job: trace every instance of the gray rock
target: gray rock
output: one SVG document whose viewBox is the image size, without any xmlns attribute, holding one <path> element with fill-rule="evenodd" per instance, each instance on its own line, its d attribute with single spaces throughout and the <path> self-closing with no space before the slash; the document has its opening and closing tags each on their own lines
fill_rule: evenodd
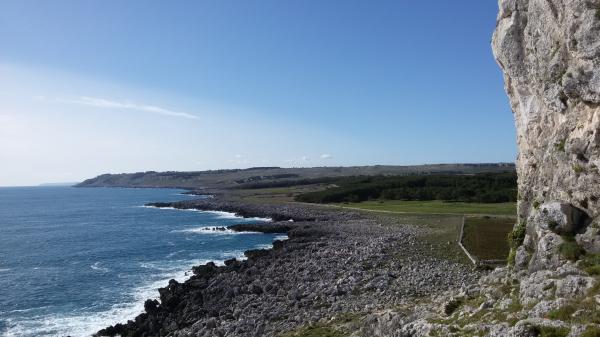
<svg viewBox="0 0 600 337">
<path fill-rule="evenodd" d="M 598 13 L 599 1 L 563 0 L 500 0 L 497 27 L 493 37 L 492 45 L 495 56 L 504 73 L 505 86 L 515 118 L 518 144 L 517 170 L 519 177 L 519 195 L 518 216 L 521 221 L 527 221 L 527 232 L 531 237 L 532 243 L 526 247 L 532 251 L 533 257 L 527 266 L 518 263 L 516 268 L 528 268 L 532 271 L 557 267 L 562 262 L 551 256 L 556 254 L 555 237 L 547 237 L 547 229 L 559 235 L 571 235 L 584 233 L 589 223 L 598 219 L 600 208 L 598 187 L 600 183 L 600 119 L 597 106 L 600 102 L 600 17 Z M 581 240 L 585 248 L 595 252 L 599 248 L 595 237 L 591 235 Z M 521 252 L 519 263 L 524 261 L 525 257 Z"/>
</svg>

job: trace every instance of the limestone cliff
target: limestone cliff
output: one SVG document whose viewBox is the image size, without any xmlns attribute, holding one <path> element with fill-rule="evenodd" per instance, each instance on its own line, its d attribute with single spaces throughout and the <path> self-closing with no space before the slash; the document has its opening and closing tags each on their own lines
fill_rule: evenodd
<svg viewBox="0 0 600 337">
<path fill-rule="evenodd" d="M 515 118 L 519 151 L 517 162 L 519 185 L 518 221 L 509 237 L 511 245 L 510 267 L 499 268 L 482 278 L 476 288 L 464 287 L 460 293 L 451 292 L 444 297 L 434 299 L 427 309 L 407 309 L 411 314 L 394 313 L 376 316 L 372 329 L 379 336 L 557 336 L 568 337 L 600 335 L 600 172 L 600 0 L 500 0 L 497 24 L 492 43 L 494 54 L 504 74 L 505 86 Z"/>
<path fill-rule="evenodd" d="M 500 0 L 497 26 L 492 43 L 495 56 L 504 73 L 505 86 L 515 118 L 519 151 L 517 162 L 519 178 L 519 219 L 514 240 L 515 251 L 513 256 L 518 268 L 527 268 L 531 271 L 556 268 L 562 264 L 565 258 L 572 259 L 583 251 L 600 252 L 600 237 L 597 229 L 600 210 L 600 82 L 600 0 Z M 518 234 L 523 225 L 526 234 L 524 239 Z M 561 245 L 564 254 L 560 255 Z"/>
</svg>

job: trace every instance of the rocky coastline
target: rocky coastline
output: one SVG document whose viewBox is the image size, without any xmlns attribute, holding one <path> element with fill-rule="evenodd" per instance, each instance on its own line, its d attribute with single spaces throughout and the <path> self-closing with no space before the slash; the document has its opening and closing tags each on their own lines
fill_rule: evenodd
<svg viewBox="0 0 600 337">
<path fill-rule="evenodd" d="M 193 268 L 194 276 L 182 283 L 171 280 L 167 286 L 159 290 L 161 301 L 149 300 L 145 302 L 145 311 L 132 321 L 108 327 L 98 332 L 96 336 L 279 336 L 306 326 L 339 325 L 357 335 L 374 335 L 369 322 L 377 319 L 372 313 L 381 313 L 391 308 L 410 307 L 423 298 L 429 298 L 449 291 L 473 287 L 482 273 L 465 264 L 437 258 L 428 253 L 420 239 L 425 231 L 421 228 L 368 217 L 358 212 L 331 209 L 291 203 L 271 204 L 247 203 L 228 199 L 221 197 L 170 203 L 154 203 L 147 206 L 232 212 L 242 216 L 272 218 L 272 223 L 231 226 L 231 230 L 287 233 L 289 240 L 273 242 L 273 248 L 247 251 L 245 260 L 228 260 L 223 267 L 211 263 Z"/>
</svg>

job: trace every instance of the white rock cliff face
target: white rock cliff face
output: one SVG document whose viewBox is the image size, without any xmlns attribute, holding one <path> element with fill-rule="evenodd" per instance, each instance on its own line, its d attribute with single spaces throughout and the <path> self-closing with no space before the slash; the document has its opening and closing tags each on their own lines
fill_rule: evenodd
<svg viewBox="0 0 600 337">
<path fill-rule="evenodd" d="M 561 244 L 573 238 L 584 251 L 600 253 L 600 237 L 598 228 L 600 209 L 600 0 L 500 0 L 497 26 L 492 43 L 495 56 L 504 74 L 505 86 L 515 117 L 518 147 L 517 169 L 519 177 L 519 198 L 518 214 L 520 223 L 526 226 L 526 235 L 521 246 L 515 249 L 515 263 L 517 267 L 531 271 L 557 268 L 566 261 L 560 253 Z"/>
<path fill-rule="evenodd" d="M 497 26 L 492 43 L 495 56 L 504 73 L 505 87 L 515 116 L 519 151 L 517 162 L 519 190 L 518 222 L 510 236 L 512 267 L 497 268 L 480 279 L 478 286 L 454 291 L 400 312 L 374 314 L 368 336 L 451 336 L 521 337 L 556 336 L 568 337 L 600 335 L 600 174 L 598 168 L 600 164 L 600 0 L 500 0 Z"/>
</svg>

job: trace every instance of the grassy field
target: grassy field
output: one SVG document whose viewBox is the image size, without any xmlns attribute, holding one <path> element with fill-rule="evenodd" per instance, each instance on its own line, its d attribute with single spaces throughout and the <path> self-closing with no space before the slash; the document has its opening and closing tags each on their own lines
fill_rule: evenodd
<svg viewBox="0 0 600 337">
<path fill-rule="evenodd" d="M 516 203 L 473 203 L 455 202 L 433 201 L 364 201 L 366 202 L 336 204 L 337 206 L 344 207 L 386 212 L 409 213 L 438 214 L 465 214 L 469 215 L 473 214 L 484 215 L 497 215 L 514 216 L 516 213 Z"/>
<path fill-rule="evenodd" d="M 440 251 L 447 257 L 459 258 L 465 254 L 459 250 L 458 245 L 454 244 L 450 246 L 448 242 L 455 243 L 458 237 L 463 216 L 466 216 L 463 240 L 463 244 L 471 254 L 482 260 L 505 260 L 508 254 L 507 233 L 512 230 L 515 221 L 516 203 L 498 203 L 494 204 L 430 201 L 369 201 L 359 203 L 335 204 L 339 207 L 357 209 L 391 215 L 398 219 L 398 223 L 409 224 L 428 227 L 431 231 L 426 239 L 436 251 Z"/>
<path fill-rule="evenodd" d="M 383 213 L 370 212 L 370 213 L 382 218 L 382 223 L 395 224 L 403 226 L 408 225 L 427 229 L 427 233 L 422 238 L 429 253 L 440 258 L 457 261 L 465 263 L 469 263 L 467 257 L 457 244 L 457 240 L 462 222 L 462 215 L 440 214 L 391 213 Z M 398 252 L 400 260 L 403 256 L 402 252 Z"/>
<path fill-rule="evenodd" d="M 486 260 L 506 259 L 508 255 L 509 249 L 508 243 L 506 239 L 507 235 L 512 229 L 515 222 L 515 218 L 499 217 L 466 217 L 463 236 L 463 244 L 470 253 L 481 259 Z"/>
<path fill-rule="evenodd" d="M 294 196 L 303 193 L 309 192 L 323 188 L 322 186 L 308 185 L 304 186 L 281 187 L 277 188 L 253 189 L 243 189 L 234 191 L 235 195 L 236 195 L 245 202 L 256 203 L 279 203 L 294 202 Z"/>
<path fill-rule="evenodd" d="M 471 253 L 481 259 L 505 259 L 508 253 L 508 247 L 506 241 L 506 235 L 512 228 L 516 211 L 516 203 L 499 203 L 495 204 L 431 201 L 369 201 L 357 203 L 329 204 L 311 204 L 316 207 L 336 207 L 362 210 L 377 218 L 381 217 L 382 223 L 404 225 L 410 225 L 428 229 L 428 234 L 423 237 L 432 253 L 442 258 L 469 263 L 464 253 L 456 243 L 464 215 L 468 215 L 466 219 L 463 243 Z M 236 195 L 245 202 L 258 203 L 282 203 L 293 202 L 293 196 L 310 191 L 322 189 L 324 186 L 310 185 L 278 188 L 235 190 Z"/>
</svg>

